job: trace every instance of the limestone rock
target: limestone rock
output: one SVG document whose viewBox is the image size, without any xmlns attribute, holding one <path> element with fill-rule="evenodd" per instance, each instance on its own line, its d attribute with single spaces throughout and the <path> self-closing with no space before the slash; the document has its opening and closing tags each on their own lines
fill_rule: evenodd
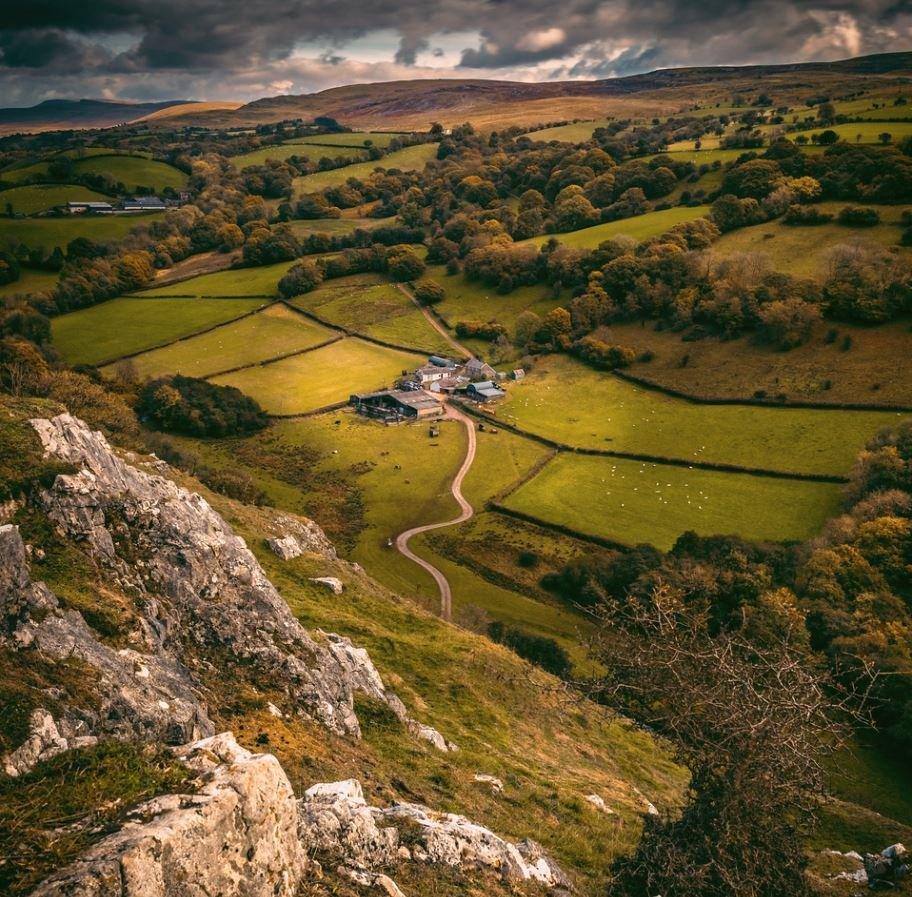
<svg viewBox="0 0 912 897">
<path fill-rule="evenodd" d="M 222 897 L 294 897 L 306 862 L 297 833 L 297 810 L 291 786 L 278 761 L 270 755 L 255 755 L 239 747 L 230 733 L 224 733 L 181 748 L 179 756 L 202 784 L 193 795 L 172 794 L 156 798 L 136 807 L 121 830 L 103 839 L 72 864 L 47 880 L 33 892 L 33 897 L 152 897 L 156 895 L 218 895 Z"/>
<path fill-rule="evenodd" d="M 125 463 L 102 436 L 68 413 L 56 417 L 31 421 L 48 455 L 72 465 L 77 472 L 58 476 L 40 498 L 44 511 L 63 537 L 79 542 L 119 590 L 135 599 L 138 632 L 131 633 L 131 642 L 144 650 L 117 650 L 102 642 L 77 611 L 61 609 L 56 598 L 43 584 L 31 582 L 26 552 L 16 526 L 0 525 L 0 644 L 20 650 L 40 650 L 49 659 L 73 658 L 93 669 L 86 685 L 98 693 L 100 707 L 90 710 L 73 708 L 67 720 L 87 725 L 86 735 L 108 735 L 181 744 L 213 733 L 202 695 L 205 684 L 200 677 L 214 669 L 213 654 L 226 673 L 236 663 L 265 688 L 284 693 L 289 707 L 312 716 L 337 734 L 361 735 L 353 704 L 353 692 L 360 689 L 387 702 L 400 719 L 409 719 L 402 702 L 385 688 L 367 653 L 348 644 L 345 650 L 332 650 L 313 639 L 297 620 L 245 544 L 203 498 L 165 478 Z M 319 528 L 298 518 L 281 517 L 281 524 L 309 549 L 329 556 L 332 550 Z"/>
<path fill-rule="evenodd" d="M 473 778 L 475 782 L 489 785 L 493 793 L 497 795 L 501 794 L 504 788 L 503 783 L 499 778 L 486 774 L 480 774 L 476 773 Z"/>
<path fill-rule="evenodd" d="M 29 722 L 29 736 L 21 746 L 3 758 L 4 770 L 8 776 L 17 776 L 28 771 L 39 761 L 51 758 L 68 749 L 69 745 L 66 739 L 62 737 L 52 715 L 40 707 L 32 712 Z"/>
<path fill-rule="evenodd" d="M 584 799 L 599 811 L 608 815 L 614 815 L 614 811 L 608 806 L 602 797 L 596 794 L 588 794 Z"/>
<path fill-rule="evenodd" d="M 567 886 L 566 876 L 538 845 L 530 841 L 514 844 L 459 815 L 435 812 L 424 806 L 411 803 L 397 803 L 387 808 L 372 807 L 365 802 L 359 783 L 349 780 L 341 783 L 322 783 L 311 788 L 299 803 L 299 830 L 304 849 L 318 851 L 347 866 L 370 872 L 410 857 L 415 861 L 450 866 L 467 871 L 487 871 L 508 882 L 534 881 L 553 888 Z"/>
<path fill-rule="evenodd" d="M 297 540 L 291 535 L 282 536 L 269 539 L 267 543 L 270 549 L 281 559 L 287 561 L 300 556 L 303 552 Z"/>
<path fill-rule="evenodd" d="M 325 587 L 336 595 L 343 594 L 344 586 L 341 580 L 335 577 L 330 577 L 313 577 L 310 581 Z"/>
</svg>

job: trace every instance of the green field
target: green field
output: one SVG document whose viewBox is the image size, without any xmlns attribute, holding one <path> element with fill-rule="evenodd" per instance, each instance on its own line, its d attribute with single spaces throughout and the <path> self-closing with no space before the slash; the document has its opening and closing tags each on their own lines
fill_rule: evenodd
<svg viewBox="0 0 912 897">
<path fill-rule="evenodd" d="M 107 242 L 121 239 L 136 227 L 147 225 L 160 218 L 161 212 L 135 215 L 111 215 L 95 217 L 71 216 L 56 218 L 14 219 L 0 218 L 0 244 L 18 241 L 31 248 L 43 247 L 50 250 L 58 246 L 63 248 L 76 237 L 86 237 L 98 242 Z"/>
<path fill-rule="evenodd" d="M 566 246 L 574 248 L 591 249 L 597 248 L 599 244 L 613 237 L 625 235 L 640 241 L 665 233 L 674 225 L 706 216 L 709 211 L 709 206 L 701 205 L 694 207 L 676 207 L 664 210 L 651 212 L 634 217 L 597 225 L 572 232 L 542 235 L 520 242 L 516 245 L 542 245 L 553 236 Z"/>
<path fill-rule="evenodd" d="M 45 176 L 47 172 L 48 162 L 40 161 L 28 164 L 18 165 L 11 166 L 0 171 L 0 180 L 6 183 L 15 183 L 33 176 Z"/>
<path fill-rule="evenodd" d="M 590 140 L 594 130 L 598 127 L 606 127 L 609 123 L 609 119 L 600 119 L 598 120 L 577 122 L 530 132 L 526 135 L 534 142 L 543 142 L 556 141 L 572 143 L 581 143 Z"/>
<path fill-rule="evenodd" d="M 116 181 L 124 184 L 128 191 L 134 191 L 140 188 L 150 188 L 157 193 L 168 187 L 179 190 L 186 184 L 187 178 L 184 173 L 168 164 L 140 156 L 126 155 L 95 155 L 75 160 L 74 167 L 79 174 L 90 173 L 108 175 Z"/>
<path fill-rule="evenodd" d="M 834 246 L 842 244 L 873 243 L 888 247 L 898 246 L 902 228 L 900 220 L 901 209 L 889 206 L 873 206 L 881 214 L 881 224 L 872 227 L 854 228 L 843 226 L 834 221 L 828 224 L 806 227 L 785 226 L 779 220 L 731 231 L 723 235 L 712 246 L 712 253 L 720 256 L 738 253 L 759 253 L 767 256 L 773 269 L 801 276 L 815 277 L 820 274 L 828 251 Z M 816 205 L 820 210 L 835 215 L 850 202 L 824 202 Z"/>
<path fill-rule="evenodd" d="M 381 218 L 322 218 L 324 219 L 293 220 L 286 223 L 297 237 L 302 238 L 314 234 L 347 235 L 358 229 L 368 230 L 381 225 L 388 224 L 390 220 Z"/>
<path fill-rule="evenodd" d="M 286 271 L 293 265 L 295 261 L 287 261 L 265 266 L 230 269 L 200 276 L 144 291 L 136 295 L 143 297 L 261 297 L 270 298 L 275 296 L 278 282 Z"/>
<path fill-rule="evenodd" d="M 256 399 L 269 413 L 279 415 L 300 414 L 348 399 L 352 393 L 382 388 L 389 385 L 404 371 L 413 369 L 425 359 L 421 355 L 394 351 L 353 338 L 348 338 L 312 352 L 267 365 L 249 368 L 218 378 L 213 382 L 234 386 Z"/>
<path fill-rule="evenodd" d="M 408 136 L 411 132 L 353 132 L 351 133 L 336 133 L 316 135 L 294 139 L 285 142 L 299 144 L 314 144 L 328 146 L 363 147 L 366 141 L 370 141 L 372 145 L 382 148 L 387 147 L 394 138 Z"/>
<path fill-rule="evenodd" d="M 444 301 L 435 307 L 435 311 L 453 328 L 459 321 L 496 321 L 504 325 L 511 334 L 517 317 L 524 311 L 531 311 L 542 316 L 559 304 L 562 300 L 553 298 L 550 289 L 543 285 L 520 287 L 507 294 L 497 294 L 496 289 L 475 281 L 468 281 L 463 275 L 447 276 L 441 268 L 431 269 L 432 278 L 444 288 L 446 295 Z M 464 340 L 466 346 L 478 354 L 484 355 L 490 348 L 490 344 L 479 340 Z"/>
<path fill-rule="evenodd" d="M 398 287 L 378 275 L 365 274 L 327 281 L 314 291 L 297 297 L 291 301 L 296 306 L 311 312 L 328 321 L 355 332 L 362 333 L 397 344 L 445 354 L 452 351 L 452 347 L 428 322 L 420 310 Z"/>
<path fill-rule="evenodd" d="M 815 325 L 807 342 L 785 353 L 747 336 L 734 340 L 711 338 L 684 342 L 684 334 L 633 323 L 613 325 L 609 333 L 617 343 L 631 346 L 638 353 L 653 352 L 652 360 L 635 363 L 630 372 L 668 387 L 702 398 L 742 399 L 751 397 L 757 389 L 772 397 L 784 393 L 788 398 L 833 403 L 875 403 L 907 405 L 912 391 L 912 333 L 906 320 L 878 326 L 848 325 L 822 321 Z M 851 340 L 851 348 L 846 351 L 844 339 Z"/>
<path fill-rule="evenodd" d="M 236 318 L 263 305 L 263 300 L 198 299 L 194 300 L 129 298 L 122 297 L 52 319 L 52 341 L 68 364 L 101 364 L 126 355 L 159 345 Z"/>
<path fill-rule="evenodd" d="M 803 481 L 793 481 L 607 458 L 566 454 L 557 455 L 540 473 L 505 500 L 505 506 L 575 530 L 626 544 L 648 543 L 667 551 L 679 535 L 691 529 L 701 535 L 733 534 L 752 540 L 801 540 L 811 537 L 841 508 L 841 491 L 837 485 Z"/>
<path fill-rule="evenodd" d="M 840 475 L 848 472 L 859 449 L 881 428 L 895 422 L 899 416 L 892 412 L 845 411 L 695 404 L 634 385 L 610 374 L 596 371 L 565 356 L 553 356 L 540 361 L 524 380 L 512 385 L 497 415 L 531 432 L 571 445 L 705 462 L 806 473 Z"/>
<path fill-rule="evenodd" d="M 28 185 L 11 188 L 0 192 L 0 210 L 5 214 L 10 206 L 14 215 L 31 215 L 64 205 L 69 201 L 110 201 L 110 197 L 79 185 Z"/>
<path fill-rule="evenodd" d="M 912 120 L 901 122 L 858 122 L 826 126 L 820 125 L 803 131 L 788 132 L 785 136 L 793 141 L 800 134 L 809 138 L 826 130 L 835 131 L 841 139 L 850 143 L 880 144 L 879 136 L 882 132 L 892 134 L 892 143 L 898 143 L 906 137 L 912 135 Z M 889 114 L 889 110 L 877 110 L 884 114 Z"/>
<path fill-rule="evenodd" d="M 363 179 L 371 175 L 376 168 L 408 170 L 421 170 L 428 162 L 436 158 L 437 145 L 432 143 L 407 147 L 389 154 L 378 160 L 354 164 L 330 171 L 319 172 L 294 179 L 294 195 L 298 196 L 346 183 L 349 178 Z"/>
<path fill-rule="evenodd" d="M 334 333 L 279 304 L 266 307 L 262 312 L 197 336 L 139 355 L 131 361 L 140 376 L 157 376 L 167 373 L 179 373 L 187 376 L 202 377 L 244 365 L 249 365 L 274 357 L 310 348 L 332 338 Z M 189 304 L 200 300 L 183 300 Z"/>
<path fill-rule="evenodd" d="M 28 269 L 21 269 L 19 279 L 11 283 L 0 285 L 0 297 L 31 293 L 38 293 L 52 290 L 56 284 L 58 277 L 57 273 L 32 270 Z"/>
<path fill-rule="evenodd" d="M 232 165 L 239 170 L 249 166 L 265 164 L 267 160 L 283 161 L 293 156 L 303 157 L 315 162 L 325 157 L 333 159 L 344 158 L 354 161 L 359 161 L 367 158 L 367 153 L 352 147 L 340 147 L 317 146 L 301 143 L 287 143 L 279 145 L 272 145 L 230 158 Z"/>
</svg>

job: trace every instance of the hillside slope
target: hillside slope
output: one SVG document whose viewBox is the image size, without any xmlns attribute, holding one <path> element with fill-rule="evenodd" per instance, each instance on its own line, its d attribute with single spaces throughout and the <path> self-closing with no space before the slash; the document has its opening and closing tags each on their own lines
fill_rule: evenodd
<svg viewBox="0 0 912 897">
<path fill-rule="evenodd" d="M 0 868 L 0 891 L 21 895 L 89 849 L 81 863 L 39 893 L 73 893 L 74 882 L 100 880 L 135 855 L 132 875 L 153 874 L 141 829 L 120 829 L 138 800 L 190 790 L 204 822 L 177 815 L 187 799 L 164 796 L 136 811 L 156 838 L 210 826 L 248 858 L 237 869 L 248 893 L 294 894 L 302 850 L 368 872 L 405 859 L 398 847 L 409 846 L 403 881 L 431 875 L 438 895 L 472 893 L 465 879 L 494 873 L 484 893 L 562 883 L 558 865 L 580 884 L 582 893 L 596 893 L 613 855 L 633 845 L 649 802 L 664 810 L 677 804 L 684 777 L 652 738 L 565 699 L 555 680 L 533 672 L 507 650 L 441 622 L 386 592 L 356 567 L 339 560 L 319 529 L 304 519 L 211 497 L 231 518 L 233 528 L 207 500 L 175 483 L 163 462 L 113 451 L 99 434 L 49 404 L 3 401 L 0 440 L 14 450 L 0 459 L 6 497 L 0 534 L 0 698 L 7 709 L 0 735 L 6 779 L 0 776 L 0 851 L 17 862 Z M 301 845 L 288 845 L 288 812 L 269 800 L 292 789 L 301 799 Z M 387 834 L 363 841 L 340 836 L 329 816 L 361 833 L 376 818 Z M 62 842 L 47 830 L 61 805 L 71 807 L 72 829 Z M 266 831 L 239 824 L 266 813 L 278 821 Z M 245 811 L 225 812 L 222 794 L 240 794 Z M 154 874 L 176 882 L 184 872 L 167 861 Z M 274 753 L 282 769 L 249 757 L 248 750 Z M 354 778 L 362 786 L 313 790 L 315 785 Z M 514 843 L 530 837 L 542 843 L 557 865 L 528 845 Z M 174 758 L 160 748 L 203 739 Z M 56 799 L 33 804 L 32 795 L 50 789 Z M 265 860 L 279 855 L 284 878 Z M 458 871 L 459 886 L 448 884 L 451 865 Z M 611 812 L 586 800 L 594 793 Z M 253 773 L 267 769 L 270 786 Z M 391 846 L 389 824 L 401 832 Z M 212 893 L 234 893 L 215 882 Z"/>
<path fill-rule="evenodd" d="M 885 86 L 901 82 L 912 68 L 912 53 L 891 53 L 827 63 L 680 68 L 604 80 L 531 83 L 477 79 L 435 79 L 351 85 L 309 94 L 262 98 L 229 113 L 217 112 L 197 114 L 191 109 L 179 121 L 208 126 L 246 126 L 293 118 L 310 119 L 318 115 L 332 116 L 349 126 L 363 128 L 425 128 L 435 119 L 448 126 L 469 121 L 482 128 L 533 124 L 554 119 L 593 118 L 609 115 L 645 118 L 684 110 L 698 101 L 730 100 L 732 92 L 775 91 L 777 102 L 793 102 L 810 87 L 848 93 L 864 84 L 881 83 Z"/>
<path fill-rule="evenodd" d="M 0 134 L 76 129 L 107 128 L 135 120 L 172 106 L 185 105 L 187 101 L 177 100 L 143 103 L 125 103 L 113 101 L 90 99 L 73 100 L 53 99 L 44 101 L 32 107 L 10 108 L 0 108 Z"/>
</svg>

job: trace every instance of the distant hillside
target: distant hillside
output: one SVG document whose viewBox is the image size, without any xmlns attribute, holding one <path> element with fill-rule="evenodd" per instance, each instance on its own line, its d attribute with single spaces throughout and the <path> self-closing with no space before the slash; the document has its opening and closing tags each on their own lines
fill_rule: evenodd
<svg viewBox="0 0 912 897">
<path fill-rule="evenodd" d="M 327 114 L 350 126 L 361 128 L 426 128 L 433 119 L 449 126 L 469 120 L 481 128 L 509 125 L 529 125 L 557 119 L 592 118 L 614 115 L 645 118 L 685 110 L 697 102 L 728 101 L 734 92 L 765 92 L 774 94 L 777 101 L 792 103 L 812 89 L 840 94 L 882 83 L 884 87 L 908 82 L 912 69 L 912 53 L 891 53 L 827 63 L 679 68 L 604 80 L 530 83 L 479 79 L 433 79 L 350 85 L 310 94 L 264 98 L 245 105 L 230 113 L 214 112 L 181 116 L 186 123 L 214 126 L 248 126 L 290 118 L 308 118 Z"/>
<path fill-rule="evenodd" d="M 186 104 L 187 100 L 174 100 L 149 103 L 126 103 L 92 99 L 71 100 L 56 99 L 48 100 L 31 107 L 0 108 L 0 133 L 33 132 L 53 130 L 100 128 L 115 126 L 141 118 L 172 106 Z"/>
</svg>

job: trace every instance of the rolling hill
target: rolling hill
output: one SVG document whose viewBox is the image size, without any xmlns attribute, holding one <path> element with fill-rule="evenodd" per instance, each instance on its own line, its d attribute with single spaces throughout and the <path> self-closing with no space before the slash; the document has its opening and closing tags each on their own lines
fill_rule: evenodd
<svg viewBox="0 0 912 897">
<path fill-rule="evenodd" d="M 138 104 L 94 99 L 69 100 L 63 99 L 53 99 L 44 101 L 32 107 L 13 107 L 0 109 L 0 134 L 57 130 L 98 128 L 111 127 L 141 118 L 172 106 L 187 104 L 186 100 L 173 100 Z"/>
</svg>

